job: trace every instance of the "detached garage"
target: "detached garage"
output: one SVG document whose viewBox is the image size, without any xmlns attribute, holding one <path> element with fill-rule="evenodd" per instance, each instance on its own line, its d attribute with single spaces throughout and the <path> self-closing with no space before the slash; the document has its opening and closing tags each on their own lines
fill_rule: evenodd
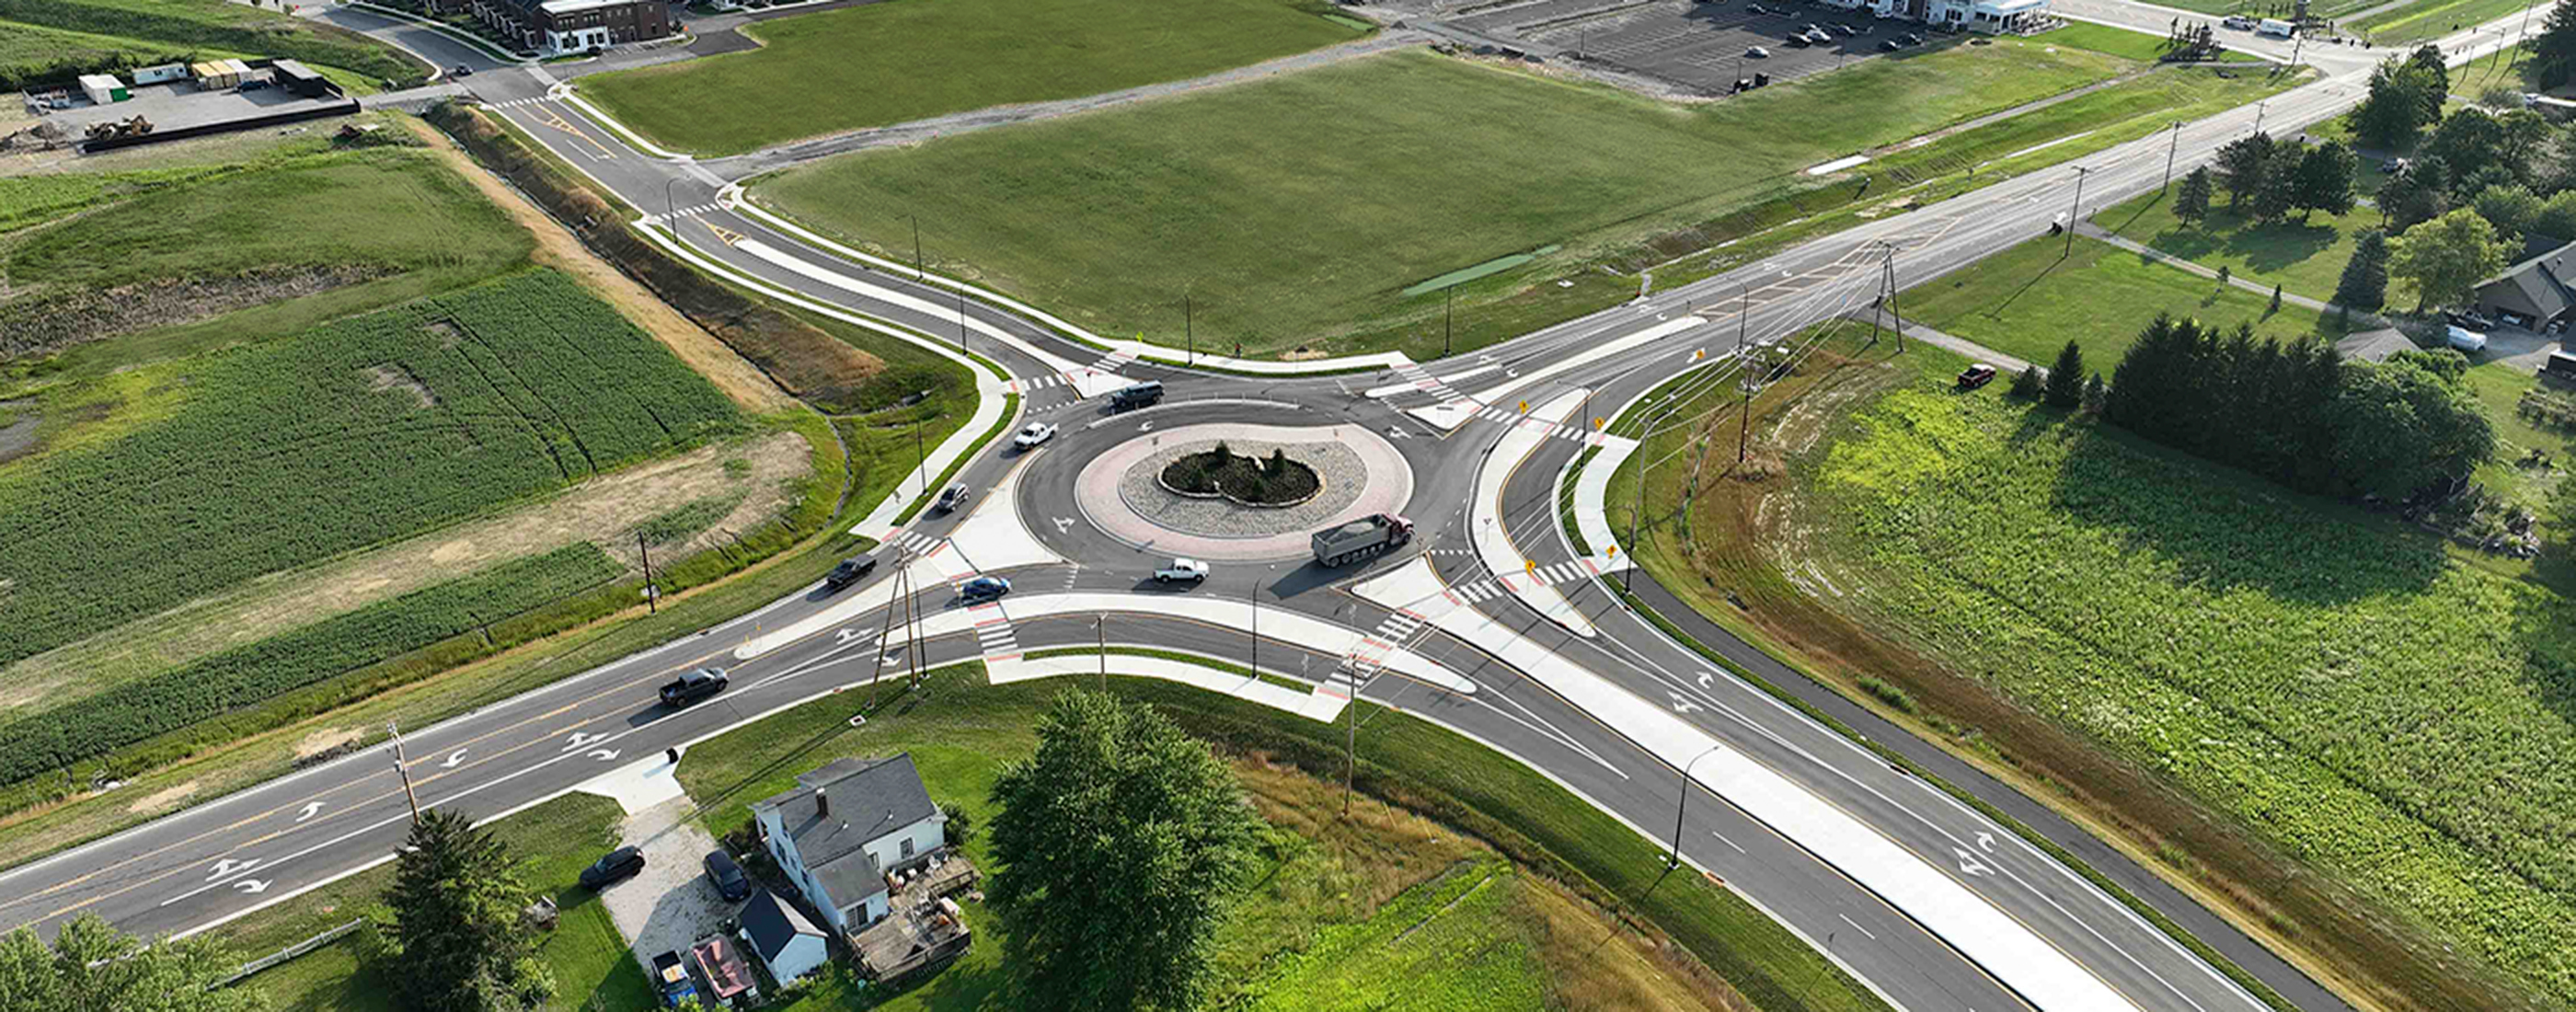
<svg viewBox="0 0 2576 1012">
<path fill-rule="evenodd" d="M 765 888 L 752 897 L 740 915 L 740 927 L 749 947 L 781 985 L 810 973 L 829 960 L 829 951 L 825 935 L 794 908 Z"/>
</svg>

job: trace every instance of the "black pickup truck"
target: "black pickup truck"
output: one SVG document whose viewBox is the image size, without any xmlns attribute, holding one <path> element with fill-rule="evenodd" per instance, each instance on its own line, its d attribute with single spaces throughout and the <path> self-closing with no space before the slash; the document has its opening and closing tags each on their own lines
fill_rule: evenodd
<svg viewBox="0 0 2576 1012">
<path fill-rule="evenodd" d="M 671 707 L 683 707 L 711 697 L 725 690 L 729 684 L 725 669 L 711 667 L 694 670 L 683 674 L 676 680 L 661 687 L 659 691 L 662 702 Z"/>
</svg>

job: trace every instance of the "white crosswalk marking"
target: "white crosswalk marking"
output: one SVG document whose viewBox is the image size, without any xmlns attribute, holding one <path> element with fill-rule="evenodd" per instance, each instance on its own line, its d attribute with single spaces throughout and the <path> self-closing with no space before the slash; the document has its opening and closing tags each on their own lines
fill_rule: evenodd
<svg viewBox="0 0 2576 1012">
<path fill-rule="evenodd" d="M 997 603 L 987 603 L 972 607 L 968 613 L 974 617 L 974 626 L 981 652 L 988 659 L 1009 659 L 1018 657 L 1021 652 L 1008 616 Z"/>
<path fill-rule="evenodd" d="M 1060 374 L 1049 374 L 1043 376 L 1021 379 L 1015 379 L 1009 382 L 1014 392 L 1027 393 L 1063 385 L 1068 381 Z"/>
<path fill-rule="evenodd" d="M 940 539 L 931 537 L 914 532 L 906 531 L 896 533 L 889 538 L 894 544 L 905 552 L 915 555 L 924 555 L 938 546 Z"/>
</svg>

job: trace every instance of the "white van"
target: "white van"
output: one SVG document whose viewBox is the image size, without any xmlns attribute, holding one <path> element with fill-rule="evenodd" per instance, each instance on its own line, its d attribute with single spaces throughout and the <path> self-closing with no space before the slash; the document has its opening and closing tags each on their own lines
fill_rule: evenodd
<svg viewBox="0 0 2576 1012">
<path fill-rule="evenodd" d="M 2258 35 L 2284 39 L 2294 37 L 2298 26 L 2290 22 L 2276 19 L 2264 19 L 2257 24 L 2256 29 Z"/>
</svg>

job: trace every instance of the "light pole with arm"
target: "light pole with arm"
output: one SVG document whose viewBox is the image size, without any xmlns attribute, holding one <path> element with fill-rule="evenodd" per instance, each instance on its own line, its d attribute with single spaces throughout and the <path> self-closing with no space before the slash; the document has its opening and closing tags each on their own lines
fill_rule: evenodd
<svg viewBox="0 0 2576 1012">
<path fill-rule="evenodd" d="M 1708 754 L 1721 749 L 1723 745 L 1713 744 L 1695 756 L 1681 768 L 1681 796 L 1677 804 L 1676 819 L 1667 871 L 1680 866 L 1678 847 L 1687 801 L 1691 786 L 1689 769 Z"/>
</svg>

